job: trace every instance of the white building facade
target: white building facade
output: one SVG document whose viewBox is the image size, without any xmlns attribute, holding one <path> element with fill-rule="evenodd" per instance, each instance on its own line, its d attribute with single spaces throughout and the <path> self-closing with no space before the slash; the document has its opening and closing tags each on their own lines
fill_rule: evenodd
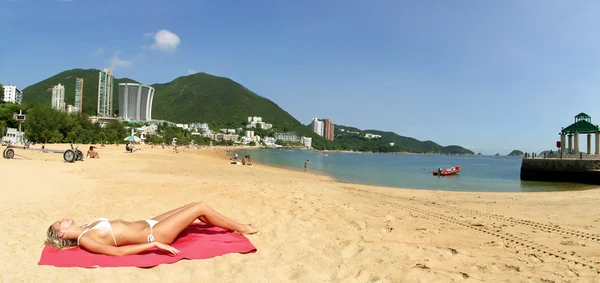
<svg viewBox="0 0 600 283">
<path fill-rule="evenodd" d="M 313 132 L 319 135 L 319 136 L 323 136 L 324 134 L 324 122 L 320 120 L 317 118 L 313 118 L 312 121 L 312 128 Z"/>
<path fill-rule="evenodd" d="M 2 141 L 9 142 L 13 144 L 22 143 L 23 141 L 24 132 L 19 132 L 18 129 L 8 127 L 6 133 L 4 137 L 2 137 Z"/>
<path fill-rule="evenodd" d="M 308 137 L 303 137 L 305 136 L 301 137 L 301 143 L 308 148 L 312 148 L 312 138 Z"/>
<path fill-rule="evenodd" d="M 80 108 L 76 106 L 70 105 L 70 104 L 66 106 L 66 110 L 68 114 L 76 114 L 80 113 Z"/>
<path fill-rule="evenodd" d="M 52 105 L 52 108 L 58 111 L 65 111 L 65 107 L 64 96 L 65 90 L 64 85 L 60 84 L 54 86 L 52 90 L 52 97 L 51 101 Z"/>
<path fill-rule="evenodd" d="M 22 92 L 16 86 L 12 85 L 6 85 L 8 86 L 3 86 L 3 96 L 2 100 L 5 102 L 20 104 L 22 103 Z"/>
<path fill-rule="evenodd" d="M 150 86 L 133 83 L 119 83 L 119 117 L 127 121 L 151 121 L 152 105 L 154 93 L 154 88 Z"/>
<path fill-rule="evenodd" d="M 370 133 L 366 133 L 365 136 L 366 138 L 371 139 L 377 138 L 381 138 L 381 135 L 372 134 Z"/>
<path fill-rule="evenodd" d="M 274 136 L 276 140 L 279 140 L 285 142 L 294 143 L 298 141 L 298 138 L 296 134 L 294 133 L 275 133 Z"/>
<path fill-rule="evenodd" d="M 248 123 L 246 126 L 246 128 L 257 128 L 267 130 L 272 129 L 273 125 L 262 121 L 262 117 L 251 116 L 249 117 L 248 118 Z"/>
</svg>

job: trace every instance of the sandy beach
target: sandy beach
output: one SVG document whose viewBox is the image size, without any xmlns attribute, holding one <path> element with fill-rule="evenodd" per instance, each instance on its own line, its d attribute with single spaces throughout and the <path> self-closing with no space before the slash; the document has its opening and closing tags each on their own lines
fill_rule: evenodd
<svg viewBox="0 0 600 283">
<path fill-rule="evenodd" d="M 165 282 L 498 282 L 600 282 L 600 190 L 541 193 L 474 193 L 395 189 L 338 182 L 325 176 L 270 167 L 259 164 L 252 166 L 230 165 L 223 152 L 212 149 L 196 150 L 180 148 L 180 152 L 145 146 L 134 154 L 125 153 L 124 145 L 98 148 L 101 158 L 72 163 L 63 162 L 61 154 L 20 151 L 14 160 L 0 159 L 0 170 L 2 197 L 0 201 L 0 282 L 153 282 L 161 279 Z M 231 254 L 204 260 L 185 260 L 152 268 L 60 268 L 38 265 L 47 228 L 52 222 L 65 217 L 73 218 L 79 225 L 100 217 L 129 220 L 146 219 L 192 201 L 204 201 L 230 218 L 253 223 L 262 228 L 260 233 L 248 237 L 259 251 L 252 254 Z M 68 145 L 47 145 L 52 149 L 66 149 Z"/>
</svg>

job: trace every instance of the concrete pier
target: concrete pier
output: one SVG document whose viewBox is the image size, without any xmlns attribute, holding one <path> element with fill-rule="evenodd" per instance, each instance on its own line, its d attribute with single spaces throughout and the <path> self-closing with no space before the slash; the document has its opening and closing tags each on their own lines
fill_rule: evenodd
<svg viewBox="0 0 600 283">
<path fill-rule="evenodd" d="M 521 180 L 530 181 L 566 182 L 583 183 L 587 184 L 600 185 L 600 159 L 558 159 L 554 158 L 540 159 L 524 158 L 522 161 L 520 176 Z"/>
</svg>

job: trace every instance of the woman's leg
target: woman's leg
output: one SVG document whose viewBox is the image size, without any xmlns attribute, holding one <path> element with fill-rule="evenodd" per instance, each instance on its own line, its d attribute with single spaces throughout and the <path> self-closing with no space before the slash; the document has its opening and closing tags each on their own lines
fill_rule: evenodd
<svg viewBox="0 0 600 283">
<path fill-rule="evenodd" d="M 186 205 L 180 207 L 164 213 L 150 219 L 154 220 L 159 221 L 159 222 L 172 215 L 196 203 L 190 203 Z"/>
<path fill-rule="evenodd" d="M 258 232 L 257 228 L 251 225 L 238 223 L 225 217 L 217 212 L 206 204 L 202 202 L 190 205 L 167 217 L 157 224 L 154 228 L 154 238 L 159 242 L 169 244 L 173 242 L 176 237 L 196 219 L 202 217 L 211 225 L 242 233 L 247 234 L 252 234 Z"/>
<path fill-rule="evenodd" d="M 190 203 L 186 205 L 180 207 L 164 213 L 150 219 L 154 220 L 159 221 L 159 222 L 172 215 L 196 203 Z M 202 222 L 207 223 L 209 222 L 203 217 L 205 216 L 199 216 L 197 219 Z M 231 220 L 237 222 L 238 224 L 240 223 L 239 222 L 235 220 Z M 242 224 L 240 224 L 240 225 L 244 225 Z"/>
</svg>

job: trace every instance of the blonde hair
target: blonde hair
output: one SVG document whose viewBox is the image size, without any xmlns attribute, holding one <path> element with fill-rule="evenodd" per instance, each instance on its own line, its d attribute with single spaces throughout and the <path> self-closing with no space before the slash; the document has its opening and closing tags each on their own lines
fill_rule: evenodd
<svg viewBox="0 0 600 283">
<path fill-rule="evenodd" d="M 45 242 L 45 245 L 49 245 L 55 248 L 56 249 L 64 249 L 69 247 L 73 247 L 78 245 L 76 240 L 72 239 L 62 238 L 58 237 L 59 231 L 55 229 L 51 224 L 47 231 L 47 238 Z"/>
</svg>

